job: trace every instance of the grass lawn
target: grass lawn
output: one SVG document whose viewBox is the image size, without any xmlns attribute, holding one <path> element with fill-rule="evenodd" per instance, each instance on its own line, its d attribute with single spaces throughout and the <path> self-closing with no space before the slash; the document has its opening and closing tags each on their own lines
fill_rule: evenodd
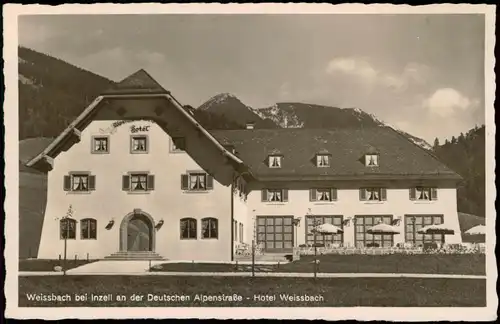
<svg viewBox="0 0 500 324">
<path fill-rule="evenodd" d="M 35 259 L 26 259 L 24 260 L 19 260 L 19 271 L 54 271 L 55 266 L 64 266 L 64 260 L 57 260 Z M 67 270 L 93 262 L 96 260 L 70 260 L 72 259 L 66 261 L 66 268 Z"/>
<path fill-rule="evenodd" d="M 201 277 L 127 276 L 70 276 L 44 277 L 34 276 L 32 277 L 19 277 L 19 307 L 65 307 L 72 306 L 105 307 L 145 306 L 156 307 L 184 307 L 188 306 L 217 307 L 261 306 L 278 307 L 308 306 L 313 307 L 384 306 L 415 307 L 419 306 L 466 307 L 484 307 L 486 303 L 486 279 L 426 279 L 404 278 L 339 278 L 329 279 L 297 278 Z M 50 298 L 67 295 L 69 299 L 65 301 L 29 301 L 27 297 L 36 294 Z M 316 296 L 312 301 L 301 300 L 297 301 L 282 300 L 283 295 Z M 224 296 L 238 296 L 239 300 L 222 300 L 202 301 L 203 295 L 220 297 Z M 92 296 L 105 296 L 111 300 L 92 300 Z M 75 295 L 88 296 L 86 301 L 76 301 Z M 149 296 L 155 296 L 166 300 L 152 300 Z M 144 296 L 140 299 L 131 297 L 134 295 Z M 123 301 L 117 301 L 119 295 L 123 296 Z M 266 300 L 260 300 L 255 296 L 260 296 Z M 184 301 L 180 300 L 180 296 L 184 296 Z"/>
<path fill-rule="evenodd" d="M 485 275 L 485 254 L 455 255 L 434 255 L 430 254 L 416 255 L 404 255 L 394 254 L 392 255 L 322 255 L 318 256 L 319 263 L 318 268 L 318 272 L 335 273 L 417 273 Z M 161 269 L 152 269 L 152 271 L 167 271 L 230 272 L 239 271 L 244 272 L 251 271 L 251 265 L 236 264 L 182 263 L 173 263 L 171 264 L 163 264 Z M 314 263 L 313 265 L 314 256 L 302 256 L 300 260 L 288 264 L 272 265 L 256 265 L 255 271 L 264 272 L 313 272 Z"/>
</svg>

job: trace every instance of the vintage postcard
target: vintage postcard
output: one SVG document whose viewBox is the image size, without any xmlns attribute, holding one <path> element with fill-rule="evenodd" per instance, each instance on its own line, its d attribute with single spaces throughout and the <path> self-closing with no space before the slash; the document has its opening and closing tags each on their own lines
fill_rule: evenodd
<svg viewBox="0 0 500 324">
<path fill-rule="evenodd" d="M 5 158 L 6 310 L 7 318 L 75 319 L 100 318 L 340 319 L 418 321 L 483 321 L 496 319 L 495 198 L 494 50 L 495 40 L 495 5 L 431 5 L 427 6 L 295 4 L 245 4 L 201 4 L 177 5 L 148 4 L 38 5 L 4 5 Z"/>
</svg>

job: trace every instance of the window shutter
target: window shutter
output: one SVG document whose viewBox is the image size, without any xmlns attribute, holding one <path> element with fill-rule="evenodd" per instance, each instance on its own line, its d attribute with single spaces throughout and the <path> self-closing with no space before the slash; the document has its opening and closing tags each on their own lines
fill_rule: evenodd
<svg viewBox="0 0 500 324">
<path fill-rule="evenodd" d="M 316 192 L 317 194 L 316 189 L 310 189 L 310 201 L 316 201 L 317 199 L 316 194 Z"/>
<path fill-rule="evenodd" d="M 268 201 L 268 194 L 267 189 L 262 189 L 261 192 L 261 201 L 265 202 Z"/>
<path fill-rule="evenodd" d="M 360 188 L 359 193 L 359 199 L 362 201 L 366 200 L 366 192 L 365 188 Z"/>
<path fill-rule="evenodd" d="M 71 189 L 71 177 L 69 175 L 65 175 L 64 178 L 63 187 L 65 191 L 70 191 Z"/>
<path fill-rule="evenodd" d="M 416 189 L 417 188 L 413 187 L 411 188 L 410 188 L 409 192 L 409 196 L 410 200 L 415 200 L 416 198 Z"/>
<path fill-rule="evenodd" d="M 282 192 L 283 198 L 283 202 L 287 202 L 288 200 L 288 189 L 283 189 Z"/>
<path fill-rule="evenodd" d="M 96 179 L 95 175 L 89 175 L 89 183 L 88 181 L 89 190 L 95 190 L 96 180 Z"/>
<path fill-rule="evenodd" d="M 436 200 L 438 199 L 437 192 L 437 188 L 433 187 L 435 188 L 431 188 L 431 200 Z"/>
<path fill-rule="evenodd" d="M 380 191 L 380 195 L 381 201 L 383 201 L 387 200 L 387 192 L 386 188 L 381 188 Z"/>
<path fill-rule="evenodd" d="M 187 174 L 182 174 L 181 177 L 181 189 L 184 190 L 188 190 L 189 188 L 189 178 Z"/>
<path fill-rule="evenodd" d="M 154 175 L 148 175 L 147 178 L 147 190 L 154 190 L 155 186 L 155 179 Z"/>
<path fill-rule="evenodd" d="M 206 178 L 206 186 L 208 190 L 212 190 L 213 188 L 213 177 L 211 175 L 207 175 Z"/>
<path fill-rule="evenodd" d="M 337 199 L 337 188 L 332 188 L 331 191 L 331 201 L 336 201 Z"/>
<path fill-rule="evenodd" d="M 122 178 L 122 190 L 126 191 L 130 190 L 130 176 L 128 175 L 123 175 Z"/>
</svg>

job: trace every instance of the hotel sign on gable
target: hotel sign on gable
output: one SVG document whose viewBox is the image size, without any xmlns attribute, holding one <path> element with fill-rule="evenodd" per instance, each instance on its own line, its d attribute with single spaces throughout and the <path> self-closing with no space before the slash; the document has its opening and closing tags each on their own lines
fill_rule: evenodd
<svg viewBox="0 0 500 324">
<path fill-rule="evenodd" d="M 139 122 L 135 120 L 124 120 L 122 121 L 117 121 L 112 123 L 108 128 L 104 129 L 101 128 L 99 131 L 104 134 L 113 134 L 116 132 L 117 128 L 123 125 L 128 123 Z M 133 125 L 131 126 L 130 127 L 130 131 L 131 133 L 144 132 L 148 132 L 150 127 L 150 125 L 142 125 L 136 126 L 138 125 Z M 151 120 L 147 120 L 145 121 L 153 122 L 155 122 Z"/>
</svg>

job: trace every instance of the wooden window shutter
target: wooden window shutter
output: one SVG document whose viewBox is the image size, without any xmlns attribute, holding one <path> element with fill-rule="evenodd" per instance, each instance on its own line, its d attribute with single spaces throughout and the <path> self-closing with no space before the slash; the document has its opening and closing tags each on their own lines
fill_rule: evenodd
<svg viewBox="0 0 500 324">
<path fill-rule="evenodd" d="M 283 198 L 283 202 L 287 202 L 288 200 L 288 189 L 283 189 L 282 192 Z"/>
<path fill-rule="evenodd" d="M 379 200 L 383 201 L 387 200 L 387 192 L 386 188 L 381 188 L 380 191 L 380 197 L 381 199 Z"/>
<path fill-rule="evenodd" d="M 207 174 L 206 179 L 206 184 L 207 190 L 212 190 L 214 185 L 213 180 L 213 176 Z"/>
<path fill-rule="evenodd" d="M 366 189 L 364 188 L 360 188 L 359 191 L 359 199 L 362 201 L 366 200 Z"/>
<path fill-rule="evenodd" d="M 130 190 L 130 176 L 128 175 L 123 175 L 122 178 L 122 190 L 126 191 Z"/>
<path fill-rule="evenodd" d="M 189 176 L 186 174 L 182 174 L 181 177 L 181 189 L 184 190 L 188 190 L 189 188 Z"/>
<path fill-rule="evenodd" d="M 331 201 L 336 201 L 337 199 L 337 188 L 332 188 L 331 191 Z"/>
<path fill-rule="evenodd" d="M 89 175 L 88 186 L 90 191 L 91 190 L 95 190 L 96 180 L 96 176 L 94 175 Z"/>
<path fill-rule="evenodd" d="M 409 192 L 409 196 L 410 200 L 415 200 L 416 198 L 416 189 L 417 188 L 413 187 L 411 188 L 410 188 Z"/>
<path fill-rule="evenodd" d="M 147 190 L 154 190 L 155 188 L 155 179 L 154 175 L 148 175 L 147 178 Z"/>
<path fill-rule="evenodd" d="M 437 192 L 437 188 L 433 187 L 432 189 L 431 187 L 431 200 L 436 200 L 438 199 Z"/>
<path fill-rule="evenodd" d="M 268 194 L 267 189 L 262 189 L 261 192 L 261 201 L 265 202 L 268 201 Z"/>
<path fill-rule="evenodd" d="M 317 193 L 316 189 L 312 188 L 314 189 L 310 189 L 310 201 L 316 201 L 317 199 L 316 195 Z"/>
<path fill-rule="evenodd" d="M 63 180 L 63 185 L 64 191 L 70 191 L 71 189 L 71 176 L 67 175 L 65 175 Z"/>
</svg>

